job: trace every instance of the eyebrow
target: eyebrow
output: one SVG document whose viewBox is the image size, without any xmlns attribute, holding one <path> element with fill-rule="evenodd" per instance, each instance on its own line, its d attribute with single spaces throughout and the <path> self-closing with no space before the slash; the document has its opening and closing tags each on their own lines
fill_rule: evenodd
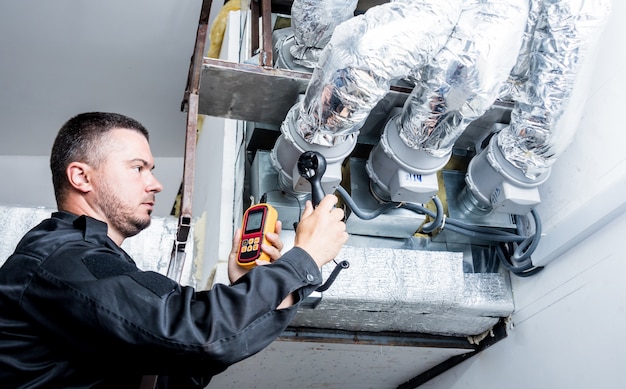
<svg viewBox="0 0 626 389">
<path fill-rule="evenodd" d="M 149 162 L 141 158 L 135 158 L 128 161 L 131 163 L 137 163 L 137 162 L 141 163 L 144 167 L 148 167 L 151 166 Z M 153 164 L 150 170 L 154 170 L 156 166 L 154 165 Z"/>
</svg>

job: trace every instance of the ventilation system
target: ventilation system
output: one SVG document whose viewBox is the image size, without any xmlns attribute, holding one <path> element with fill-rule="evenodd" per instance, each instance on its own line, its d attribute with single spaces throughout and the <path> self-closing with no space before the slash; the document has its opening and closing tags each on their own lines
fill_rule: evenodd
<svg viewBox="0 0 626 389">
<path fill-rule="evenodd" d="M 576 75 L 610 12 L 610 1 L 489 0 L 481 1 L 399 0 L 366 5 L 354 0 L 296 0 L 292 2 L 242 1 L 242 40 L 251 46 L 238 63 L 201 57 L 210 1 L 205 1 L 184 107 L 188 112 L 243 121 L 246 129 L 241 148 L 247 158 L 240 199 L 265 199 L 276 208 L 288 238 L 312 192 L 311 184 L 297 169 L 302 154 L 313 153 L 326 163 L 320 184 L 326 193 L 336 193 L 346 212 L 350 238 L 335 262 L 321 269 L 330 287 L 309 297 L 280 341 L 356 344 L 360 338 L 385 348 L 400 344 L 418 349 L 455 349 L 433 364 L 438 367 L 417 372 L 406 387 L 413 387 L 506 336 L 506 321 L 514 309 L 510 278 L 532 276 L 543 268 L 533 264 L 532 254 L 541 241 L 542 221 L 535 209 L 541 201 L 538 188 L 550 179 L 550 167 L 573 139 L 572 110 L 577 110 L 571 95 L 583 81 Z"/>
</svg>

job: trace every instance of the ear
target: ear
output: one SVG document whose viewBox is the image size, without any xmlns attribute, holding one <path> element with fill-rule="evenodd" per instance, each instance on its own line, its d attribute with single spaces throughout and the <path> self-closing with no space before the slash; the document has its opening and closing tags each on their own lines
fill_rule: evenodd
<svg viewBox="0 0 626 389">
<path fill-rule="evenodd" d="M 90 192 L 93 189 L 91 181 L 92 170 L 90 166 L 84 163 L 78 162 L 72 162 L 67 166 L 66 172 L 70 185 L 77 190 L 84 193 Z"/>
</svg>

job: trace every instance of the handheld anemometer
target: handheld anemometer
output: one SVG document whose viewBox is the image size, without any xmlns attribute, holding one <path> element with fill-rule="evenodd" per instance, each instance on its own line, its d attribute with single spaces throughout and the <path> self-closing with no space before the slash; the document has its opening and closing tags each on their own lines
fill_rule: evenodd
<svg viewBox="0 0 626 389">
<path fill-rule="evenodd" d="M 276 209 L 267 203 L 259 203 L 248 208 L 243 215 L 241 242 L 239 246 L 237 257 L 237 263 L 244 268 L 251 268 L 256 265 L 255 260 L 259 259 L 269 261 L 269 256 L 261 250 L 261 243 L 270 244 L 266 239 L 266 232 L 275 232 L 275 227 L 278 217 L 278 213 Z"/>
</svg>

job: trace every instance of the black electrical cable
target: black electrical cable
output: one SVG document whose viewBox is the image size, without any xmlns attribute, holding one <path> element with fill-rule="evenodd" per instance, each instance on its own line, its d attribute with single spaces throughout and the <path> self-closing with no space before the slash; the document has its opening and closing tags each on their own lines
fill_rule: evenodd
<svg viewBox="0 0 626 389">
<path fill-rule="evenodd" d="M 365 220 L 370 220 L 394 208 L 402 208 L 431 217 L 433 221 L 422 226 L 422 232 L 430 233 L 438 229 L 443 229 L 445 224 L 446 229 L 469 237 L 493 243 L 491 252 L 494 257 L 494 263 L 499 263 L 514 274 L 519 276 L 526 277 L 537 273 L 544 268 L 534 266 L 530 258 L 539 243 L 542 230 L 542 224 L 538 214 L 534 208 L 531 212 L 535 227 L 534 235 L 526 236 L 493 228 L 471 225 L 455 219 L 445 217 L 442 204 L 438 196 L 433 196 L 432 200 L 436 208 L 435 212 L 419 204 L 399 202 L 388 202 L 371 212 L 362 211 L 343 187 L 338 186 L 337 191 L 342 197 L 349 208 L 358 217 Z M 520 221 L 516 219 L 518 226 Z"/>
<path fill-rule="evenodd" d="M 495 246 L 497 258 L 499 259 L 500 264 L 512 273 L 521 277 L 526 277 L 534 275 L 543 270 L 543 266 L 533 266 L 530 256 L 521 262 L 511 263 L 511 259 L 516 248 L 512 247 L 508 247 L 513 243 L 501 243 Z"/>
<path fill-rule="evenodd" d="M 347 260 L 344 260 L 338 263 L 335 261 L 336 265 L 331 274 L 328 278 L 323 285 L 319 286 L 316 290 L 318 292 L 323 292 L 330 288 L 330 287 L 334 282 L 336 278 L 341 270 L 349 268 L 350 264 Z"/>
<path fill-rule="evenodd" d="M 380 207 L 370 212 L 366 212 L 360 209 L 351 197 L 343 187 L 337 185 L 336 191 L 339 193 L 346 203 L 348 207 L 356 216 L 363 220 L 370 220 L 390 210 L 398 207 L 398 203 L 386 203 Z"/>
<path fill-rule="evenodd" d="M 492 228 L 476 226 L 471 225 L 452 218 L 446 218 L 445 220 L 446 228 L 452 231 L 475 238 L 490 241 L 504 242 L 515 241 L 521 242 L 527 238 L 516 234 Z M 437 220 L 438 214 L 416 203 L 398 203 L 400 207 L 414 211 L 431 217 Z M 433 200 L 437 200 L 440 205 L 440 200 L 435 196 Z"/>
<path fill-rule="evenodd" d="M 428 233 L 434 231 L 442 226 L 444 218 L 443 207 L 437 196 L 432 197 L 438 212 L 432 211 L 419 204 L 412 203 L 389 202 L 370 212 L 365 212 L 361 210 L 343 187 L 338 186 L 336 190 L 342 197 L 350 209 L 356 216 L 365 220 L 370 220 L 391 209 L 396 208 L 402 208 L 428 216 L 435 220 L 421 228 Z M 503 231 L 485 227 L 473 226 L 451 218 L 445 218 L 445 228 L 463 235 L 478 239 L 495 242 L 508 242 L 512 241 L 521 242 L 527 239 L 527 237 Z"/>
<path fill-rule="evenodd" d="M 516 262 L 521 262 L 526 259 L 530 257 L 535 250 L 538 245 L 542 231 L 542 224 L 539 216 L 535 209 L 531 210 L 531 214 L 534 220 L 535 228 L 535 233 L 531 236 L 525 240 L 521 242 L 511 255 L 511 259 Z"/>
<path fill-rule="evenodd" d="M 443 224 L 444 213 L 443 212 L 443 206 L 440 201 L 435 195 L 433 198 L 437 211 L 433 212 L 417 204 L 394 202 L 388 202 L 376 209 L 370 212 L 366 212 L 361 210 L 344 188 L 338 185 L 336 189 L 352 212 L 358 217 L 363 220 L 370 220 L 394 208 L 405 208 L 423 214 L 429 213 L 434 219 L 434 221 L 423 226 L 422 230 L 427 233 L 433 232 Z"/>
</svg>

